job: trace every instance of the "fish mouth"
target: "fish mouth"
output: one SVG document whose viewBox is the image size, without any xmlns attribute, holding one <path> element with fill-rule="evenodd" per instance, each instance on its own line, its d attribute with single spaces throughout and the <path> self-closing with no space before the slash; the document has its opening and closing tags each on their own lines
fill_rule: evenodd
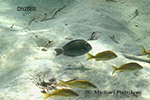
<svg viewBox="0 0 150 100">
<path fill-rule="evenodd" d="M 77 96 L 79 96 L 79 94 L 74 95 Z"/>
<path fill-rule="evenodd" d="M 89 52 L 92 48 L 92 46 L 88 43 L 86 42 L 84 46 L 85 51 L 86 50 L 89 50 Z"/>
<path fill-rule="evenodd" d="M 93 88 L 97 88 L 98 87 L 94 85 Z"/>
</svg>

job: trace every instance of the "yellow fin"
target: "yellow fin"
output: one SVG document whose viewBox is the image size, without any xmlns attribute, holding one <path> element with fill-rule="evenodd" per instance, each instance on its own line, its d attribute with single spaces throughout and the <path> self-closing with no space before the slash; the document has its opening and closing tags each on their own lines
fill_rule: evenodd
<svg viewBox="0 0 150 100">
<path fill-rule="evenodd" d="M 46 93 L 42 93 L 45 95 L 44 100 L 45 100 L 51 96 L 51 94 Z"/>
<path fill-rule="evenodd" d="M 68 87 L 73 88 L 71 86 Z"/>
<path fill-rule="evenodd" d="M 112 65 L 113 71 L 112 76 L 114 74 L 117 69 L 116 67 Z"/>
<path fill-rule="evenodd" d="M 91 59 L 95 57 L 89 53 L 87 53 L 88 57 L 86 60 L 90 60 Z"/>
<path fill-rule="evenodd" d="M 120 70 L 120 72 L 124 72 L 122 71 Z"/>
<path fill-rule="evenodd" d="M 83 87 L 77 87 L 83 89 L 85 88 Z"/>
<path fill-rule="evenodd" d="M 100 61 L 97 59 L 95 59 L 95 61 Z"/>
<path fill-rule="evenodd" d="M 57 97 L 53 96 L 51 97 L 55 98 Z"/>
<path fill-rule="evenodd" d="M 142 44 L 142 52 L 141 50 L 140 54 L 147 54 L 147 52 Z"/>
<path fill-rule="evenodd" d="M 67 83 L 61 80 L 59 80 L 60 82 L 60 86 L 62 86 L 66 84 Z"/>
<path fill-rule="evenodd" d="M 147 58 L 150 58 L 150 55 L 148 55 Z"/>
</svg>

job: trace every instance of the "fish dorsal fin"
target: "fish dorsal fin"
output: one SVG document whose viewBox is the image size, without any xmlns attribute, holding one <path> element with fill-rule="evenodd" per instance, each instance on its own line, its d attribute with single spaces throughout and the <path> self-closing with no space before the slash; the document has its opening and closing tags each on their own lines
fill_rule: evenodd
<svg viewBox="0 0 150 100">
<path fill-rule="evenodd" d="M 65 82 L 67 83 L 78 79 L 75 78 L 67 81 Z"/>
<path fill-rule="evenodd" d="M 147 52 L 142 44 L 141 48 L 142 46 L 142 52 L 141 50 L 140 54 L 147 54 Z"/>
<path fill-rule="evenodd" d="M 83 64 L 81 62 L 80 65 L 81 63 L 81 68 L 85 68 Z"/>
<path fill-rule="evenodd" d="M 63 48 L 67 48 L 67 46 L 68 46 L 74 42 L 77 41 L 84 41 L 81 39 L 76 39 L 78 40 L 73 40 L 65 45 L 64 44 Z"/>
<path fill-rule="evenodd" d="M 85 68 L 81 62 L 80 65 L 81 63 L 81 67 L 80 67 L 82 72 L 86 71 L 85 70 Z"/>
</svg>

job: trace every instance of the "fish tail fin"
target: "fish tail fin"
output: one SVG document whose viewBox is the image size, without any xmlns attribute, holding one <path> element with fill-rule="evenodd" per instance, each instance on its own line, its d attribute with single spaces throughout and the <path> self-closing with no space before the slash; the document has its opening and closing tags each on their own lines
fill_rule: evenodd
<svg viewBox="0 0 150 100">
<path fill-rule="evenodd" d="M 57 53 L 56 56 L 60 55 L 61 53 L 62 55 L 63 50 L 61 49 L 55 49 L 56 53 Z"/>
<path fill-rule="evenodd" d="M 86 60 L 90 60 L 91 59 L 95 57 L 89 53 L 87 53 L 88 57 Z"/>
<path fill-rule="evenodd" d="M 51 96 L 51 94 L 47 93 L 42 93 L 45 95 L 44 100 L 45 100 Z"/>
<path fill-rule="evenodd" d="M 142 52 L 141 50 L 140 54 L 147 54 L 147 52 L 142 44 Z"/>
<path fill-rule="evenodd" d="M 114 74 L 117 69 L 116 67 L 112 65 L 113 70 L 112 75 Z"/>
<path fill-rule="evenodd" d="M 62 86 L 66 84 L 67 83 L 61 80 L 59 80 L 60 84 L 60 86 Z"/>
</svg>

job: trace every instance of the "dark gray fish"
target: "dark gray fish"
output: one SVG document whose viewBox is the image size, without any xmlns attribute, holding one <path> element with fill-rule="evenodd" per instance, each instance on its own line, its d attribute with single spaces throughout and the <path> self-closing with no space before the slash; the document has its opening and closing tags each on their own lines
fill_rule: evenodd
<svg viewBox="0 0 150 100">
<path fill-rule="evenodd" d="M 83 72 L 85 71 L 92 70 L 89 68 L 85 68 L 81 63 L 81 66 L 79 67 L 68 67 L 63 70 L 79 70 Z"/>
<path fill-rule="evenodd" d="M 68 56 L 74 57 L 77 56 L 83 55 L 89 52 L 92 48 L 90 44 L 86 41 L 82 39 L 76 39 L 78 40 L 74 40 L 68 43 L 61 48 L 63 49 L 55 49 L 56 53 L 57 52 L 56 56 L 60 55 L 61 54 Z"/>
</svg>

